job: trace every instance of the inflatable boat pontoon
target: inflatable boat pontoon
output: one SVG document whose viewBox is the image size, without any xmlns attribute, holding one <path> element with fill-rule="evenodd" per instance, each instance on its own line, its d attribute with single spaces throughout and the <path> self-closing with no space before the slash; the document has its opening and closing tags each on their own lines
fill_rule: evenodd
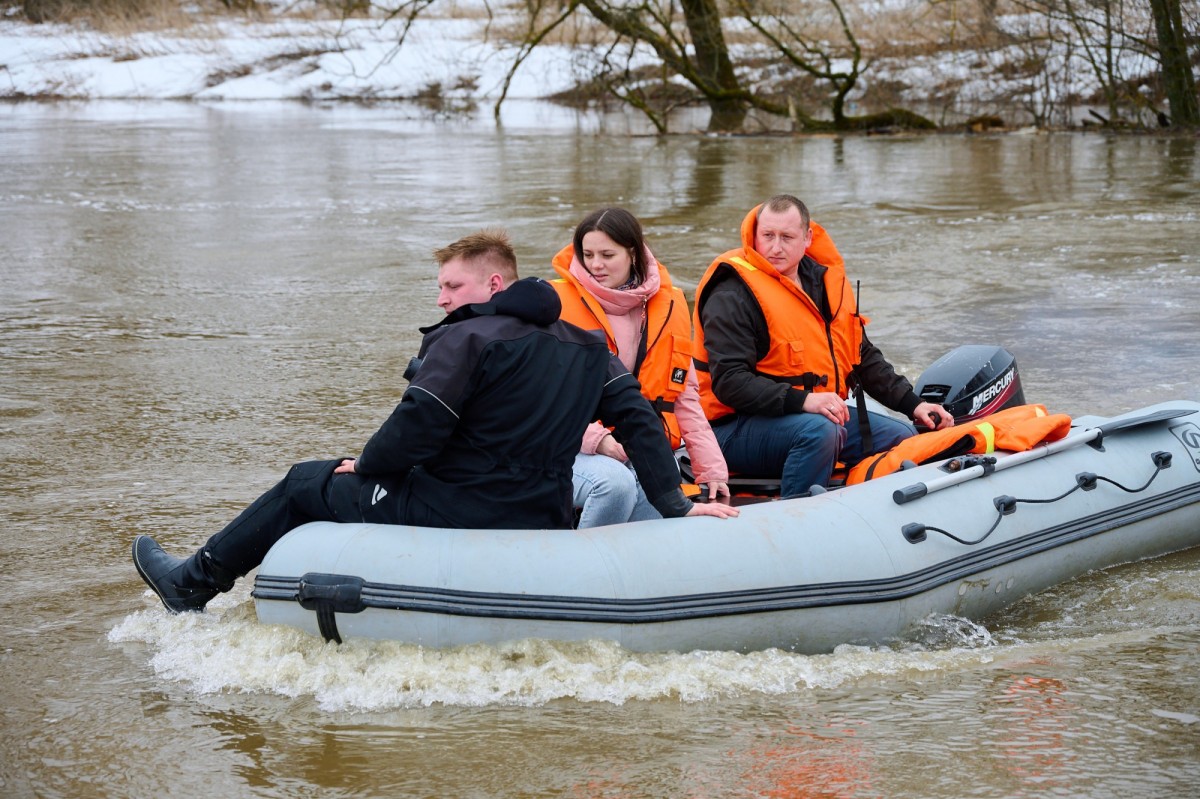
<svg viewBox="0 0 1200 799">
<path fill-rule="evenodd" d="M 333 639 L 358 636 L 444 647 L 532 638 L 563 640 L 608 639 L 634 651 L 753 650 L 775 647 L 806 653 L 826 652 L 843 643 L 873 644 L 901 638 L 932 613 L 979 619 L 1027 595 L 1097 569 L 1200 546 L 1200 403 L 1178 400 L 1111 417 L 1078 417 L 1067 437 L 1024 452 L 962 457 L 911 468 L 866 482 L 805 497 L 746 505 L 737 519 L 671 519 L 581 530 L 453 530 L 381 525 L 314 523 L 295 529 L 273 546 L 258 571 L 253 592 L 260 621 L 292 626 Z"/>
</svg>

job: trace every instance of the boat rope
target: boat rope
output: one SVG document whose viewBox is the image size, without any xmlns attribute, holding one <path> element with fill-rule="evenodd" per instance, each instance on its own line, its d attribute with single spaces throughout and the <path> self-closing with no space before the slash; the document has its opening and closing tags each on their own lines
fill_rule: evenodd
<svg viewBox="0 0 1200 799">
<path fill-rule="evenodd" d="M 915 522 L 904 525 L 901 531 L 906 540 L 915 545 L 925 540 L 929 531 L 939 533 L 963 545 L 972 546 L 983 542 L 996 530 L 1005 516 L 1015 513 L 1018 504 L 1046 504 L 1060 501 L 1078 490 L 1089 491 L 1094 490 L 1099 482 L 1104 482 L 1112 485 L 1127 493 L 1139 493 L 1149 488 L 1161 471 L 1171 466 L 1172 453 L 1164 451 L 1156 451 L 1150 455 L 1156 468 L 1143 485 L 1137 488 L 1130 488 L 1112 479 L 1090 472 L 1080 472 L 1075 477 L 1075 485 L 1057 496 L 1049 498 L 1018 498 L 1008 495 L 997 496 L 992 501 L 998 513 L 997 518 L 988 530 L 975 540 L 967 540 L 939 527 Z"/>
</svg>

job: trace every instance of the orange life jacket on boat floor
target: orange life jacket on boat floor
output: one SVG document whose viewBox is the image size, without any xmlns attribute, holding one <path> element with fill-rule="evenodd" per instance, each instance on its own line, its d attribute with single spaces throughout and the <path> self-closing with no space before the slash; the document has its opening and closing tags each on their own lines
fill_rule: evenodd
<svg viewBox="0 0 1200 799">
<path fill-rule="evenodd" d="M 1027 404 L 1006 409 L 959 426 L 917 434 L 901 442 L 891 449 L 864 459 L 850 469 L 845 485 L 855 484 L 900 470 L 906 461 L 919 465 L 967 454 L 989 454 L 996 450 L 1025 451 L 1044 441 L 1053 441 L 1063 438 L 1070 431 L 1071 419 L 1067 414 L 1049 414 L 1042 404 Z"/>
</svg>

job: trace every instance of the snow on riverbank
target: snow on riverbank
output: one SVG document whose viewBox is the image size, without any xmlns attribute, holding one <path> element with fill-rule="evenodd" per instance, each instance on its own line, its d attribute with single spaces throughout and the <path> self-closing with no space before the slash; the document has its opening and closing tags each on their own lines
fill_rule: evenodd
<svg viewBox="0 0 1200 799">
<path fill-rule="evenodd" d="M 116 35 L 59 24 L 34 25 L 12 18 L 0 21 L 0 98 L 263 100 L 406 99 L 422 96 L 449 99 L 488 99 L 498 97 L 516 51 L 482 37 L 487 18 L 436 18 L 431 15 L 415 22 L 403 46 L 396 48 L 402 32 L 401 21 L 365 20 L 278 19 L 256 22 L 234 17 L 215 18 L 192 29 Z M 568 88 L 575 82 L 568 49 L 543 45 L 521 66 L 507 92 L 510 98 L 540 98 Z"/>
<path fill-rule="evenodd" d="M 588 80 L 595 68 L 589 48 L 541 43 L 504 85 L 519 51 L 497 32 L 514 21 L 507 7 L 486 8 L 483 0 L 456 0 L 428 7 L 406 33 L 403 19 L 325 19 L 299 14 L 293 2 L 288 14 L 258 19 L 221 14 L 201 17 L 187 29 L 113 34 L 73 25 L 27 23 L 14 6 L 0 23 L 0 99 L 271 100 L 337 101 L 418 100 L 436 112 L 461 110 L 473 105 L 479 117 L 502 95 L 509 100 L 545 99 Z M 1094 72 L 1066 47 L 1050 43 L 1017 35 L 1038 21 L 1025 15 L 1003 20 L 1025 44 L 978 52 L 933 46 L 924 54 L 872 61 L 848 100 L 851 115 L 868 111 L 855 105 L 872 86 L 890 86 L 897 96 L 862 100 L 878 106 L 896 103 L 918 109 L 943 125 L 984 113 L 1002 114 L 1020 125 L 1033 120 L 1053 124 L 1086 116 L 1085 109 L 1071 108 L 1098 90 Z M 1123 75 L 1141 75 L 1154 70 L 1143 54 L 1124 50 L 1118 64 Z M 790 71 L 761 51 L 775 68 L 748 70 L 743 77 L 754 84 L 786 77 Z M 902 10 L 906 0 L 889 0 L 890 11 Z M 685 127 L 703 127 L 703 121 L 689 119 Z M 1019 65 L 1041 64 L 1033 74 Z M 655 62 L 648 50 L 638 60 Z M 936 23 L 926 33 L 937 40 Z"/>
</svg>

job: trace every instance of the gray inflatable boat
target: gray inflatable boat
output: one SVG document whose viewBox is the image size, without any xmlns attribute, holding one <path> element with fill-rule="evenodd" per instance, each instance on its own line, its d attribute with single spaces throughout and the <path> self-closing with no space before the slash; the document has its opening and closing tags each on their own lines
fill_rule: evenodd
<svg viewBox="0 0 1200 799">
<path fill-rule="evenodd" d="M 903 638 L 931 613 L 981 619 L 1016 600 L 1088 572 L 1200 545 L 1200 403 L 1177 400 L 1111 417 L 1077 417 L 1068 436 L 1025 452 L 970 456 L 910 468 L 864 483 L 810 496 L 748 504 L 737 519 L 670 519 L 583 530 L 454 530 L 382 525 L 315 523 L 296 528 L 274 546 L 258 570 L 253 595 L 261 622 L 288 625 L 336 640 L 349 637 L 392 639 L 436 648 L 530 638 L 561 640 L 606 639 L 633 651 L 754 650 L 775 647 L 803 653 L 824 653 L 843 643 L 874 644 Z"/>
</svg>

